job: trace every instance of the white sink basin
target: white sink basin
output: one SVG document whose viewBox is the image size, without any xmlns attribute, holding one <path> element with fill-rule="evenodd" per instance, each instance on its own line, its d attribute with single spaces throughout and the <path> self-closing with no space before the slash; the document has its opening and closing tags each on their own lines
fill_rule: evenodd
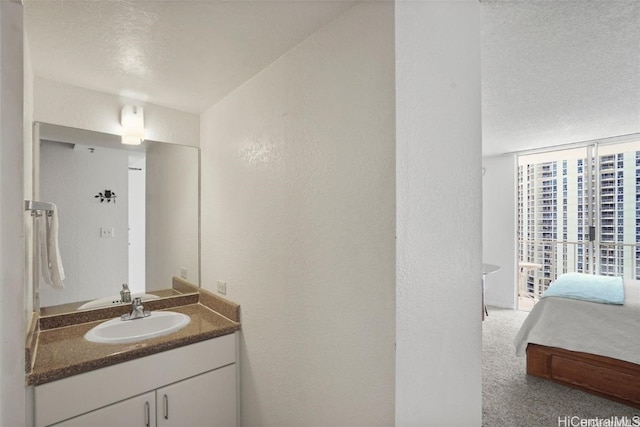
<svg viewBox="0 0 640 427">
<path fill-rule="evenodd" d="M 119 304 L 123 304 L 122 303 L 120 295 L 114 295 L 90 301 L 78 307 L 77 310 L 84 310 L 88 309 L 106 307 Z M 143 302 L 145 301 L 158 299 L 159 297 L 156 295 L 144 293 L 135 293 L 130 295 L 132 299 L 140 297 Z"/>
<path fill-rule="evenodd" d="M 185 327 L 190 321 L 190 316 L 181 313 L 165 311 L 155 311 L 148 317 L 124 321 L 118 318 L 103 322 L 90 330 L 85 334 L 84 338 L 89 341 L 99 343 L 116 344 L 136 342 L 173 333 Z"/>
</svg>

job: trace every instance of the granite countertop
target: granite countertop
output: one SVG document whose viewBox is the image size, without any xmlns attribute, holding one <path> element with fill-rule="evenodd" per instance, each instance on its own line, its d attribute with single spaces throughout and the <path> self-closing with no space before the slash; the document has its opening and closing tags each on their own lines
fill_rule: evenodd
<svg viewBox="0 0 640 427">
<path fill-rule="evenodd" d="M 224 335 L 240 330 L 238 305 L 218 297 L 201 289 L 197 303 L 170 307 L 169 310 L 184 313 L 191 317 L 190 323 L 184 328 L 171 334 L 139 342 L 123 344 L 104 344 L 90 342 L 84 339 L 84 334 L 105 319 L 34 331 L 31 339 L 35 344 L 33 348 L 27 348 L 27 384 L 38 385 L 107 366 Z"/>
</svg>

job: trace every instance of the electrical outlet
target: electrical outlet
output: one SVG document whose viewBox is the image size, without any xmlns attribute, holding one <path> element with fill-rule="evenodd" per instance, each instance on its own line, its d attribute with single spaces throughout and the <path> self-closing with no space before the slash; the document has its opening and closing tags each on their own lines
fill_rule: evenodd
<svg viewBox="0 0 640 427">
<path fill-rule="evenodd" d="M 217 281 L 217 292 L 223 295 L 226 295 L 226 282 L 222 281 Z"/>
<path fill-rule="evenodd" d="M 100 230 L 100 237 L 103 238 L 113 238 L 114 236 L 114 227 L 101 227 Z"/>
<path fill-rule="evenodd" d="M 185 280 L 189 279 L 188 278 L 188 272 L 187 268 L 183 267 L 181 267 L 180 270 L 180 277 Z"/>
</svg>

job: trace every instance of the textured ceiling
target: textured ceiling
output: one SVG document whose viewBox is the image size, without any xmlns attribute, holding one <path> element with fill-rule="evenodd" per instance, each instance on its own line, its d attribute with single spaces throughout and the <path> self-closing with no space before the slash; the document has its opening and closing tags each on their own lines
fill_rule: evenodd
<svg viewBox="0 0 640 427">
<path fill-rule="evenodd" d="M 117 1 L 25 0 L 25 26 L 35 74 L 40 77 L 104 92 L 116 94 L 199 114 L 256 74 L 313 32 L 336 17 L 354 3 L 343 1 L 257 1 L 171 0 L 155 1 L 129 0 Z M 481 3 L 482 25 L 482 77 L 483 153 L 488 155 L 640 132 L 640 1 L 485 1 Z"/>
<path fill-rule="evenodd" d="M 503 2 L 491 1 L 482 3 L 482 60 L 483 154 L 488 155 L 640 132 L 640 1 L 519 1 Z"/>
<path fill-rule="evenodd" d="M 125 0 L 121 1 L 25 0 L 25 27 L 35 76 L 103 92 L 121 95 L 189 112 L 200 113 L 259 72 L 287 51 L 352 5 L 350 1 L 297 1 Z"/>
</svg>

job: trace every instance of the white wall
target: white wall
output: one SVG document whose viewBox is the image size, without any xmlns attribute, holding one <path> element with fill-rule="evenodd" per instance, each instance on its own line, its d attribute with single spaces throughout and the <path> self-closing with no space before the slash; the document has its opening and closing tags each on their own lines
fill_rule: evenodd
<svg viewBox="0 0 640 427">
<path fill-rule="evenodd" d="M 393 2 L 366 2 L 356 6 L 318 31 L 202 115 L 202 285 L 213 292 L 217 280 L 227 281 L 227 297 L 242 305 L 242 420 L 244 426 L 269 425 L 279 426 L 392 425 L 394 421 L 394 374 L 395 302 L 394 289 L 395 233 Z"/>
<path fill-rule="evenodd" d="M 481 426 L 481 229 L 482 225 L 481 194 L 480 41 L 479 3 L 475 1 L 449 2 L 396 2 L 396 111 L 397 225 L 396 342 L 396 426 Z"/>
<path fill-rule="evenodd" d="M 199 283 L 198 243 L 199 239 L 199 177 L 198 173 L 199 153 L 197 149 L 167 144 L 153 144 L 148 147 L 146 158 L 146 291 L 170 288 L 172 276 L 180 277 L 182 268 L 187 269 L 188 275 L 187 280 L 195 284 Z"/>
<path fill-rule="evenodd" d="M 516 155 L 502 155 L 498 156 L 483 157 L 482 162 L 486 174 L 482 177 L 483 213 L 483 262 L 501 266 L 500 270 L 486 276 L 486 303 L 493 306 L 516 309 L 517 300 L 517 279 L 516 256 L 517 247 L 516 220 L 516 199 L 517 195 L 516 180 Z"/>
<path fill-rule="evenodd" d="M 24 196 L 25 200 L 34 200 L 33 189 L 33 119 L 33 71 L 29 53 L 28 41 L 25 35 L 24 42 L 24 89 L 23 94 L 24 98 L 23 117 L 24 142 L 23 146 L 24 166 Z M 24 220 L 25 236 L 25 279 L 27 284 L 32 284 L 33 280 L 32 267 L 33 222 L 31 216 L 25 216 Z M 25 290 L 25 300 L 24 311 L 25 321 L 29 323 L 33 310 L 33 296 L 30 285 Z"/>
<path fill-rule="evenodd" d="M 33 164 L 33 108 L 33 70 L 30 58 L 28 40 L 24 34 L 24 108 L 23 126 L 24 132 L 24 142 L 23 146 L 24 160 L 24 199 L 29 200 L 35 199 L 33 192 L 34 169 Z M 32 217 L 28 214 L 23 216 L 25 233 L 24 237 L 25 247 L 23 255 L 25 260 L 24 304 L 24 325 L 28 327 L 33 313 L 33 223 Z M 31 425 L 33 421 L 33 387 L 26 387 L 24 391 L 26 400 L 25 411 L 25 425 Z"/>
<path fill-rule="evenodd" d="M 199 146 L 199 116 L 160 106 L 113 95 L 99 92 L 36 77 L 34 85 L 35 105 L 34 120 L 47 123 L 119 135 L 121 134 L 120 117 L 122 106 L 129 104 L 143 106 L 146 134 L 146 139 L 156 141 L 195 146 Z"/>
<path fill-rule="evenodd" d="M 25 218 L 28 214 L 24 213 L 24 186 L 23 109 L 28 110 L 29 102 L 24 102 L 23 93 L 24 70 L 23 63 L 22 6 L 20 2 L 2 1 L 0 7 L 0 224 L 0 306 L 0 426 L 19 426 L 24 424 L 26 408 L 24 366 L 24 340 L 27 326 L 24 313 L 24 293 L 25 285 L 24 228 Z"/>
<path fill-rule="evenodd" d="M 40 306 L 48 306 L 95 299 L 112 294 L 117 296 L 122 284 L 128 281 L 128 151 L 97 147 L 93 153 L 85 147 L 75 150 L 71 144 L 47 141 L 42 141 L 40 148 L 40 196 L 42 200 L 56 203 L 59 214 L 59 248 L 65 271 L 65 289 L 59 290 L 47 285 L 40 279 Z M 101 202 L 93 196 L 108 189 L 116 194 L 115 202 Z M 101 228 L 113 228 L 114 232 L 111 238 L 101 238 Z"/>
<path fill-rule="evenodd" d="M 146 164 L 145 157 L 135 157 L 135 160 L 129 159 L 131 169 L 129 171 L 128 181 L 129 191 L 128 195 L 129 211 L 129 252 L 128 256 L 129 262 L 129 276 L 128 283 L 131 293 L 140 293 L 145 292 L 146 276 Z"/>
</svg>

